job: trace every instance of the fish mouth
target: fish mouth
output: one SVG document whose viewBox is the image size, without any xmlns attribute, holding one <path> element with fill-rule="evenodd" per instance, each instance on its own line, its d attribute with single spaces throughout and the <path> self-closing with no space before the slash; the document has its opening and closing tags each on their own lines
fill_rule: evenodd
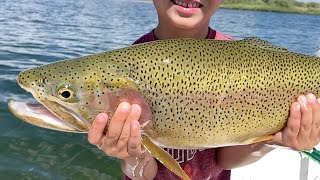
<svg viewBox="0 0 320 180">
<path fill-rule="evenodd" d="M 199 2 L 195 1 L 191 1 L 187 2 L 184 0 L 170 0 L 173 4 L 184 7 L 185 8 L 200 8 L 204 6 Z"/>
<path fill-rule="evenodd" d="M 87 133 L 90 126 L 90 123 L 78 116 L 71 110 L 56 103 L 54 106 L 64 111 L 69 114 L 69 118 L 72 118 L 75 123 L 66 122 L 50 111 L 49 111 L 47 107 L 39 103 L 19 102 L 12 100 L 8 104 L 9 110 L 17 117 L 31 124 L 41 127 L 54 130 L 68 132 Z"/>
</svg>

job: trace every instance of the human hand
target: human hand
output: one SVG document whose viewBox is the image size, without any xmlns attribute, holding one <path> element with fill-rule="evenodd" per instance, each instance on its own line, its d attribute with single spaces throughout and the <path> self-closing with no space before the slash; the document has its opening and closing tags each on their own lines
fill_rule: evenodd
<svg viewBox="0 0 320 180">
<path fill-rule="evenodd" d="M 104 113 L 98 114 L 89 130 L 88 135 L 88 141 L 92 144 L 97 146 L 109 156 L 115 157 L 121 159 L 132 157 L 138 157 L 141 153 L 141 136 L 139 119 L 141 115 L 141 107 L 136 104 L 131 105 L 125 102 L 120 103 L 113 116 L 109 124 L 108 129 L 106 133 L 104 132 L 105 128 L 108 123 L 108 115 Z"/>
<path fill-rule="evenodd" d="M 283 131 L 276 133 L 271 142 L 278 145 L 285 146 L 291 148 L 295 150 L 310 150 L 316 145 L 320 142 L 320 99 L 316 99 L 314 95 L 309 93 L 307 96 L 302 95 L 298 97 L 298 102 L 293 103 L 290 109 L 290 114 L 288 119 L 287 124 Z"/>
</svg>

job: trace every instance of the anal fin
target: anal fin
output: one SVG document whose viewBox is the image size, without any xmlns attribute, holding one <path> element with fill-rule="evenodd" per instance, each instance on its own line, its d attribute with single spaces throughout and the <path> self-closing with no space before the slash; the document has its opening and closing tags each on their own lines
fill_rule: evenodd
<svg viewBox="0 0 320 180">
<path fill-rule="evenodd" d="M 177 161 L 173 159 L 173 157 L 169 155 L 166 151 L 161 148 L 153 143 L 149 138 L 148 136 L 144 135 L 142 135 L 142 142 L 143 144 L 150 153 L 166 167 L 178 176 L 184 180 L 190 180 L 190 179 L 177 162 Z"/>
</svg>

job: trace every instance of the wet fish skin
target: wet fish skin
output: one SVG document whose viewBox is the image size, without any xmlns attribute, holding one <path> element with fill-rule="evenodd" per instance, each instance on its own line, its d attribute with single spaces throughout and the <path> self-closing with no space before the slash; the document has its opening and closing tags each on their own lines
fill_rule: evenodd
<svg viewBox="0 0 320 180">
<path fill-rule="evenodd" d="M 142 131 L 155 144 L 164 147 L 188 149 L 217 147 L 242 144 L 247 144 L 265 140 L 285 126 L 290 105 L 299 95 L 307 93 L 319 94 L 319 72 L 320 58 L 289 52 L 283 48 L 273 46 L 267 42 L 253 37 L 238 41 L 221 41 L 190 39 L 170 40 L 158 41 L 69 60 L 54 63 L 22 72 L 18 78 L 19 85 L 34 95 L 34 97 L 56 115 L 73 126 L 76 132 L 86 132 L 93 120 L 99 112 L 106 112 L 112 116 L 117 105 L 122 101 L 141 104 L 143 112 L 140 123 L 146 123 Z M 67 95 L 71 97 L 62 98 Z"/>
<path fill-rule="evenodd" d="M 123 89 L 132 89 L 140 92 L 152 109 L 152 118 L 144 121 L 151 120 L 152 126 L 144 130 L 158 145 L 175 148 L 198 148 L 247 143 L 248 140 L 272 134 L 282 129 L 287 121 L 289 105 L 301 94 L 309 92 L 318 94 L 319 78 L 319 58 L 289 52 L 282 48 L 274 47 L 263 41 L 252 39 L 231 42 L 225 41 L 193 40 L 174 40 L 160 41 L 131 47 L 56 63 L 22 72 L 19 77 L 19 83 L 27 89 L 37 89 L 36 96 L 41 103 L 44 96 L 48 100 L 62 105 L 71 109 L 91 124 L 97 113 L 105 111 L 111 113 L 109 101 L 114 101 L 117 97 L 110 98 L 104 95 L 109 94 L 116 94 Z M 76 90 L 75 97 L 67 102 L 61 101 L 57 96 L 56 87 L 66 85 Z M 86 130 L 85 126 L 81 129 Z"/>
</svg>

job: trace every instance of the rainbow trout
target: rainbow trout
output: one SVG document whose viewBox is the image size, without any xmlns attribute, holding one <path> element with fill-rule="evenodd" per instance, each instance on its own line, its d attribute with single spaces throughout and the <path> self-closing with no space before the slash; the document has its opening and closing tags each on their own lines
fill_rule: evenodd
<svg viewBox="0 0 320 180">
<path fill-rule="evenodd" d="M 255 38 L 247 38 L 239 41 L 224 41 L 189 39 L 165 40 L 152 42 L 97 54 L 53 63 L 43 66 L 37 67 L 21 72 L 17 79 L 20 86 L 31 93 L 41 104 L 33 104 L 22 102 L 9 101 L 9 108 L 16 116 L 29 123 L 46 128 L 70 132 L 87 132 L 93 120 L 99 112 L 105 112 L 112 116 L 118 104 L 123 101 L 140 104 L 143 112 L 140 121 L 142 125 L 143 143 L 152 154 L 171 170 L 183 179 L 189 178 L 174 160 L 158 146 L 185 149 L 208 148 L 253 143 L 270 139 L 273 134 L 283 129 L 286 124 L 290 105 L 300 94 L 311 93 L 319 94 L 320 78 L 320 58 L 289 52 L 283 48 L 273 46 L 266 41 Z"/>
</svg>

